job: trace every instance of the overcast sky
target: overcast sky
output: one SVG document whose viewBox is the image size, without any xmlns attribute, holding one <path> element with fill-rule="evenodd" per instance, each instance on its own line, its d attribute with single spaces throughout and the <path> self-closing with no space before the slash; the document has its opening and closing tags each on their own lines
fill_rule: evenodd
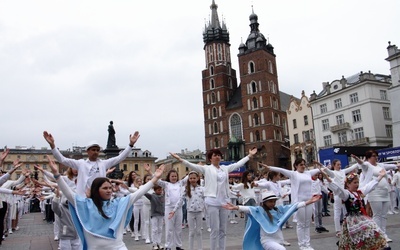
<svg viewBox="0 0 400 250">
<path fill-rule="evenodd" d="M 118 0 L 47 0 L 1 0 L 0 5 L 0 79 L 2 106 L 0 128 L 0 146 L 16 147 L 21 145 L 39 148 L 47 145 L 42 136 L 42 131 L 47 130 L 54 135 L 57 147 L 62 149 L 85 145 L 92 139 L 106 146 L 108 133 L 107 128 L 110 120 L 114 121 L 118 147 L 125 147 L 128 143 L 128 136 L 136 130 L 140 130 L 141 136 L 136 146 L 150 151 L 161 160 L 171 151 L 205 149 L 202 105 L 201 72 L 205 67 L 202 34 L 205 24 L 209 20 L 211 0 L 166 0 L 150 1 Z M 220 20 L 224 19 L 229 29 L 233 67 L 238 73 L 237 54 L 241 40 L 245 41 L 250 32 L 249 19 L 253 5 L 259 21 L 261 33 L 268 37 L 276 52 L 280 90 L 298 97 L 304 88 L 308 97 L 314 89 L 318 94 L 322 88 L 322 82 L 328 82 L 363 71 L 386 74 L 390 74 L 386 48 L 389 40 L 400 47 L 400 1 L 396 0 L 334 0 L 288 0 L 284 1 L 246 0 L 216 0 Z"/>
</svg>

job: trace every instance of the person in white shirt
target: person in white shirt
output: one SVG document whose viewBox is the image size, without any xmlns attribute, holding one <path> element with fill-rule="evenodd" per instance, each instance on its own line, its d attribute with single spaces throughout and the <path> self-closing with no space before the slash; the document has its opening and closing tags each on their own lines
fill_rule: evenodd
<svg viewBox="0 0 400 250">
<path fill-rule="evenodd" d="M 176 154 L 170 153 L 173 157 L 180 161 L 187 167 L 200 173 L 203 173 L 205 177 L 205 190 L 204 188 L 205 201 L 209 218 L 211 231 L 210 238 L 210 249 L 213 250 L 219 249 L 224 250 L 226 241 L 226 231 L 229 211 L 221 207 L 229 202 L 229 182 L 228 184 L 229 173 L 242 166 L 253 156 L 257 153 L 257 148 L 249 149 L 249 154 L 236 163 L 229 165 L 220 165 L 222 154 L 220 150 L 216 149 L 211 149 L 207 154 L 207 158 L 211 163 L 211 165 L 205 165 L 205 166 L 194 164 L 182 159 Z"/>
<path fill-rule="evenodd" d="M 110 158 L 105 160 L 98 159 L 99 154 L 101 149 L 100 145 L 96 142 L 90 142 L 86 147 L 86 151 L 88 155 L 88 159 L 84 160 L 84 159 L 77 160 L 64 157 L 61 153 L 56 147 L 54 138 L 51 134 L 44 130 L 43 135 L 45 139 L 49 144 L 53 155 L 59 163 L 77 170 L 79 171 L 77 182 L 76 192 L 81 196 L 87 195 L 87 192 L 90 188 L 92 181 L 97 177 L 106 177 L 106 170 L 118 164 L 122 161 L 128 156 L 132 149 L 132 148 L 140 136 L 138 131 L 129 137 L 129 146 L 125 148 L 121 154 L 115 157 Z"/>
<path fill-rule="evenodd" d="M 390 203 L 389 190 L 388 192 L 389 185 L 386 174 L 379 183 L 374 190 L 370 192 L 367 196 L 373 213 L 373 219 L 383 232 L 386 233 L 387 214 L 389 210 Z M 356 156 L 352 157 L 360 164 L 365 177 L 364 178 L 363 182 L 359 182 L 361 187 L 368 184 L 371 181 L 377 179 L 382 169 L 387 171 L 391 169 L 397 169 L 400 165 L 392 164 L 378 163 L 378 153 L 373 150 L 368 150 L 365 155 L 366 159 L 364 162 Z M 387 235 L 386 242 L 393 242 Z"/>
<path fill-rule="evenodd" d="M 390 215 L 397 214 L 399 213 L 395 210 L 396 198 L 396 194 L 395 190 L 397 188 L 394 186 L 393 179 L 393 174 L 392 170 L 388 170 L 390 171 L 387 171 L 387 178 L 389 186 L 389 190 L 390 204 L 388 214 Z"/>
<path fill-rule="evenodd" d="M 235 188 L 239 193 L 242 199 L 242 204 L 245 206 L 256 206 L 255 184 L 254 185 L 253 178 L 253 174 L 247 170 L 243 172 L 242 177 L 242 182 L 234 186 L 234 190 Z M 248 217 L 246 213 L 245 216 L 245 225 L 246 225 Z"/>
<path fill-rule="evenodd" d="M 392 182 L 395 187 L 396 196 L 397 200 L 397 202 L 395 202 L 395 208 L 397 208 L 398 210 L 400 203 L 399 205 L 400 201 L 400 171 L 398 170 L 396 170 L 394 175 L 393 178 Z"/>
<path fill-rule="evenodd" d="M 332 166 L 333 170 L 329 169 L 330 168 L 325 168 L 326 172 L 329 176 L 336 184 L 340 186 L 344 186 L 345 182 L 345 178 L 347 174 L 358 168 L 358 164 L 355 164 L 350 167 L 343 169 L 341 169 L 341 161 L 335 158 L 332 162 Z M 341 198 L 336 194 L 334 192 L 334 222 L 336 234 L 336 237 L 340 238 L 341 230 L 341 226 L 340 222 L 343 218 L 346 213 L 346 210 Z M 320 166 L 324 165 L 318 162 L 314 162 Z"/>
<path fill-rule="evenodd" d="M 124 228 L 129 221 L 132 214 L 132 206 L 135 201 L 146 193 L 161 177 L 164 169 L 164 165 L 162 165 L 155 171 L 153 179 L 136 192 L 124 197 L 112 199 L 112 185 L 108 178 L 103 177 L 99 177 L 94 180 L 91 186 L 90 197 L 76 195 L 60 176 L 57 164 L 47 155 L 53 175 L 56 180 L 59 187 L 67 199 L 69 204 L 72 218 L 74 224 L 82 243 L 82 250 L 98 250 L 102 249 L 113 250 L 128 250 L 123 240 L 123 233 Z"/>
<path fill-rule="evenodd" d="M 179 179 L 177 171 L 175 169 L 171 169 L 168 173 L 165 181 L 159 180 L 157 184 L 162 187 L 163 187 L 165 195 L 165 232 L 166 236 L 165 245 L 165 250 L 171 250 L 175 246 L 177 250 L 181 250 L 182 244 L 182 238 L 181 234 L 182 232 L 182 228 L 181 224 L 183 215 L 181 207 L 175 211 L 175 215 L 172 219 L 168 219 L 169 213 L 174 210 L 176 204 L 179 201 L 182 187 L 185 186 L 188 178 L 188 176 L 180 180 Z"/>
<path fill-rule="evenodd" d="M 177 209 L 181 207 L 185 198 L 187 202 L 187 213 L 189 228 L 189 249 L 192 250 L 196 249 L 200 250 L 203 248 L 202 243 L 202 234 L 201 230 L 202 226 L 202 212 L 204 208 L 204 187 L 200 186 L 200 180 L 199 175 L 196 171 L 191 171 L 188 175 L 188 181 L 185 187 L 182 192 L 181 196 L 178 202 L 175 206 L 173 211 L 171 211 L 169 215 L 169 219 L 173 217 Z M 195 240 L 197 243 L 197 248 L 194 247 Z"/>
<path fill-rule="evenodd" d="M 319 169 L 315 169 L 306 171 L 306 163 L 304 159 L 300 158 L 295 160 L 293 165 L 295 170 L 293 171 L 277 167 L 272 167 L 261 163 L 259 164 L 273 171 L 278 172 L 290 178 L 291 184 L 291 197 L 292 203 L 300 202 L 309 200 L 312 196 L 312 181 L 311 177 L 321 171 Z M 313 250 L 310 243 L 310 229 L 312 214 L 313 206 L 308 205 L 299 209 L 296 213 L 295 216 L 297 223 L 297 233 L 298 243 L 300 250 Z"/>
</svg>

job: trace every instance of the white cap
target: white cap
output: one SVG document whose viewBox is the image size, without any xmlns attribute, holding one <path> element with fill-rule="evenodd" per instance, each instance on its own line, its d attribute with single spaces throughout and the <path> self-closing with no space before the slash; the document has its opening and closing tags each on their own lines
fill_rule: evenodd
<svg viewBox="0 0 400 250">
<path fill-rule="evenodd" d="M 266 191 L 268 192 L 263 192 L 262 195 L 262 202 L 264 202 L 268 200 L 275 200 L 280 199 L 275 195 L 276 194 L 270 191 Z"/>
<path fill-rule="evenodd" d="M 96 142 L 98 141 L 91 141 L 91 143 L 90 141 L 86 147 L 86 151 L 87 150 L 92 147 L 96 146 L 100 148 L 101 151 L 102 149 L 99 144 L 99 143 Z"/>
</svg>

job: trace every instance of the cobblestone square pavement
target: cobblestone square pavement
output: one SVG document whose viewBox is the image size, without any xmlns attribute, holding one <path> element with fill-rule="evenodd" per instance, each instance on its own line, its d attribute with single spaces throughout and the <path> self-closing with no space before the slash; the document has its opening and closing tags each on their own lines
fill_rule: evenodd
<svg viewBox="0 0 400 250">
<path fill-rule="evenodd" d="M 58 242 L 54 240 L 53 229 L 53 225 L 43 221 L 43 217 L 41 213 L 33 213 L 24 215 L 19 224 L 19 230 L 14 232 L 7 237 L 0 248 L 6 250 L 10 249 L 17 250 L 45 250 L 58 249 Z M 333 212 L 330 217 L 323 217 L 323 224 L 330 231 L 327 233 L 315 233 L 313 227 L 311 233 L 311 245 L 316 250 L 332 250 L 337 249 L 336 243 L 337 239 L 335 235 L 333 223 Z M 237 218 L 238 224 L 228 224 L 226 250 L 237 250 L 242 249 L 242 242 L 244 227 L 244 219 Z M 400 250 L 400 213 L 393 215 L 388 215 L 387 231 L 388 235 L 393 241 L 390 245 L 393 250 Z M 130 250 L 151 250 L 152 244 L 145 244 L 144 240 L 135 241 L 128 232 L 124 237 L 124 241 Z M 292 244 L 286 249 L 291 250 L 299 249 L 297 245 L 296 229 L 283 229 L 285 239 Z M 204 221 L 203 240 L 203 246 L 205 250 L 209 248 L 209 235 Z M 188 250 L 188 228 L 184 228 L 182 234 L 183 248 Z"/>
</svg>

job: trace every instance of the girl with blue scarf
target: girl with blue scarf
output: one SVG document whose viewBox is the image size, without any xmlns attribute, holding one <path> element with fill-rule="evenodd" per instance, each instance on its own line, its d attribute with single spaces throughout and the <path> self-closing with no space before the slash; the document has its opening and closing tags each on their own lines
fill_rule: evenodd
<svg viewBox="0 0 400 250">
<path fill-rule="evenodd" d="M 154 176 L 151 181 L 142 186 L 139 190 L 125 197 L 112 199 L 112 185 L 108 178 L 100 177 L 93 180 L 90 191 L 90 198 L 82 197 L 74 193 L 60 176 L 57 165 L 49 156 L 47 156 L 53 175 L 57 182 L 59 187 L 67 199 L 69 203 L 72 219 L 82 243 L 83 250 L 89 249 L 93 250 L 97 249 L 118 250 L 128 250 L 123 240 L 123 230 L 129 222 L 132 215 L 133 203 L 151 189 L 156 182 L 160 179 L 164 169 L 164 165 L 162 165 L 155 171 Z"/>
<path fill-rule="evenodd" d="M 230 203 L 223 206 L 225 209 L 232 210 L 238 210 L 247 213 L 249 218 L 246 225 L 243 242 L 243 249 L 246 250 L 254 249 L 277 250 L 285 250 L 286 248 L 282 245 L 284 241 L 283 234 L 281 228 L 297 209 L 313 203 L 320 199 L 320 196 L 314 196 L 310 199 L 304 202 L 301 202 L 289 205 L 280 205 L 276 206 L 276 202 L 278 198 L 272 191 L 262 192 L 262 206 L 236 206 Z"/>
</svg>

